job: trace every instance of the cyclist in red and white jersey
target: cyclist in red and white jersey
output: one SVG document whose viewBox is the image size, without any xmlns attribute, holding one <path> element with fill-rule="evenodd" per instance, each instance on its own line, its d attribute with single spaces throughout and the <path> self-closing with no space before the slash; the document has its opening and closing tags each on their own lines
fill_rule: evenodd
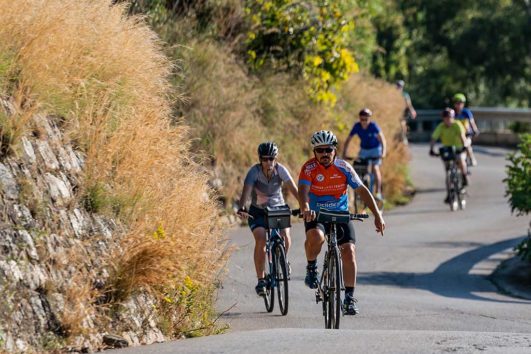
<svg viewBox="0 0 531 354">
<path fill-rule="evenodd" d="M 372 195 L 363 184 L 351 165 L 347 162 L 336 157 L 337 153 L 337 139 L 333 132 L 322 130 L 313 134 L 311 141 L 315 157 L 304 163 L 299 176 L 299 201 L 302 214 L 304 218 L 306 234 L 305 250 L 308 263 L 305 284 L 312 289 L 317 288 L 318 284 L 317 258 L 325 241 L 325 233 L 329 232 L 330 226 L 319 223 L 315 220 L 317 212 L 322 208 L 334 211 L 348 211 L 348 203 L 347 190 L 349 185 L 355 189 L 374 215 L 376 231 L 383 235 L 385 224 L 381 214 Z M 346 314 L 354 315 L 359 312 L 354 295 L 356 280 L 355 237 L 353 221 L 348 222 L 350 223 L 337 225 L 338 236 L 344 272 L 345 296 L 344 309 Z"/>
</svg>

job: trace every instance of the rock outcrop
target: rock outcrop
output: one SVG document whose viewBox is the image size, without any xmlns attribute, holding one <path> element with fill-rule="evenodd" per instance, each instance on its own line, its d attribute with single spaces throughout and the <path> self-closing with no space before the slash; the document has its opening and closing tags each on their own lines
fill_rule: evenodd
<svg viewBox="0 0 531 354">
<path fill-rule="evenodd" d="M 41 351 L 69 346 L 78 350 L 91 350 L 104 346 L 104 336 L 115 334 L 125 338 L 129 344 L 151 343 L 165 340 L 152 315 L 153 300 L 147 294 L 137 294 L 126 303 L 121 305 L 119 313 L 108 314 L 111 309 L 98 302 L 98 290 L 105 286 L 110 252 L 119 248 L 119 242 L 124 233 L 123 228 L 110 218 L 88 212 L 84 206 L 82 186 L 84 166 L 84 154 L 66 141 L 62 131 L 62 120 L 56 117 L 37 114 L 32 117 L 23 134 L 15 141 L 5 140 L 6 133 L 2 127 L 2 151 L 11 150 L 0 158 L 0 348 L 12 352 Z M 16 119 L 15 109 L 8 100 L 0 100 L 0 114 L 9 119 Z M 125 343 L 117 340 L 121 347 Z"/>
</svg>

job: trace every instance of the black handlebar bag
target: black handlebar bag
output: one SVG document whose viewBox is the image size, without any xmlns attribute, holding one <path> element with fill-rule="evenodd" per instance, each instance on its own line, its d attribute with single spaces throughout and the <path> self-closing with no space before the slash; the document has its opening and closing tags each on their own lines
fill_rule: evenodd
<svg viewBox="0 0 531 354">
<path fill-rule="evenodd" d="M 283 229 L 291 227 L 291 211 L 288 205 L 276 207 L 266 207 L 265 209 L 267 225 L 268 229 Z"/>
</svg>

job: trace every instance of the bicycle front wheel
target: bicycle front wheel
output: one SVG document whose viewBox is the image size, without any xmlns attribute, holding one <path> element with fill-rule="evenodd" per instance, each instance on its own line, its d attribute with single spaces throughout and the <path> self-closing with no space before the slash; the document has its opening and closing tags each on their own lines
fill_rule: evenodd
<svg viewBox="0 0 531 354">
<path fill-rule="evenodd" d="M 272 312 L 274 308 L 275 292 L 274 294 L 275 280 L 275 259 L 276 257 L 274 251 L 271 255 L 272 258 L 270 263 L 269 260 L 269 253 L 267 256 L 268 261 L 266 261 L 265 277 L 267 282 L 266 291 L 264 296 L 264 301 L 267 312 Z"/>
<path fill-rule="evenodd" d="M 340 322 L 341 308 L 341 272 L 339 256 L 336 251 L 332 251 L 328 259 L 328 272 L 327 285 L 326 308 L 327 316 L 325 316 L 325 327 L 331 329 L 339 329 Z"/>
<path fill-rule="evenodd" d="M 288 282 L 288 274 L 287 265 L 284 247 L 280 243 L 275 246 L 274 252 L 275 256 L 275 264 L 274 268 L 275 270 L 277 291 L 279 308 L 282 315 L 286 315 L 288 312 L 289 303 Z"/>
</svg>

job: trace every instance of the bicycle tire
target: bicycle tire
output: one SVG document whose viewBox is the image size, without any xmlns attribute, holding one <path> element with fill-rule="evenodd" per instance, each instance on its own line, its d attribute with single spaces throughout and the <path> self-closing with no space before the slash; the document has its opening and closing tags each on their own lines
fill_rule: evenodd
<svg viewBox="0 0 531 354">
<path fill-rule="evenodd" d="M 453 166 L 448 170 L 447 175 L 447 189 L 449 202 L 449 206 L 451 211 L 456 211 L 458 206 L 457 203 L 457 199 L 455 187 L 455 183 L 454 179 L 455 175 L 454 167 Z"/>
<path fill-rule="evenodd" d="M 271 255 L 267 254 L 267 258 L 266 262 L 267 262 L 265 269 L 265 277 L 267 281 L 266 294 L 263 296 L 266 309 L 269 313 L 273 311 L 274 307 L 275 294 L 274 289 L 274 285 L 275 279 L 273 278 L 275 273 L 274 267 L 275 263 L 275 256 L 274 251 Z M 273 257 L 272 258 L 271 262 L 269 262 L 269 256 Z"/>
<path fill-rule="evenodd" d="M 326 328 L 331 329 L 339 329 L 340 324 L 341 306 L 341 275 L 339 259 L 339 255 L 334 251 L 332 251 L 328 260 L 328 272 L 329 270 L 327 293 L 328 291 L 327 300 L 327 304 L 328 320 L 326 324 Z"/>
<path fill-rule="evenodd" d="M 278 302 L 281 314 L 284 316 L 288 313 L 289 305 L 288 273 L 285 252 L 283 245 L 279 243 L 277 243 L 274 250 L 275 258 L 275 267 L 274 265 L 276 279 L 276 283 Z"/>
</svg>

